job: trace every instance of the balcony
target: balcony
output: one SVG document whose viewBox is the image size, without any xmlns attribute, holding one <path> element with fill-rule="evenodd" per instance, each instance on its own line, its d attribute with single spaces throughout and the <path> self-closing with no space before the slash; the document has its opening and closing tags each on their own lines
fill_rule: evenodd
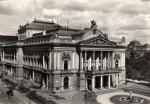
<svg viewBox="0 0 150 104">
<path fill-rule="evenodd" d="M 35 70 L 40 71 L 44 73 L 48 73 L 49 70 L 47 69 L 42 68 L 34 66 L 28 65 L 23 65 L 23 67 L 31 70 Z"/>
<path fill-rule="evenodd" d="M 61 69 L 57 70 L 53 70 L 53 73 L 56 74 L 62 74 L 60 75 L 68 74 L 72 74 L 77 72 L 77 69 L 69 69 L 67 70 Z"/>
<path fill-rule="evenodd" d="M 85 73 L 89 75 L 103 74 L 109 74 L 120 73 L 121 69 L 122 68 L 109 68 L 111 69 L 107 69 L 103 70 L 105 69 L 95 70 L 90 70 L 92 71 L 88 70 L 85 70 Z"/>
</svg>

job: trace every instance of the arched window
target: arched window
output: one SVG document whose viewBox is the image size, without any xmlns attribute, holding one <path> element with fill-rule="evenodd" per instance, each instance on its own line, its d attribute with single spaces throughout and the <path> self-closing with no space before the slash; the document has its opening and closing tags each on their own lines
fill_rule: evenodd
<svg viewBox="0 0 150 104">
<path fill-rule="evenodd" d="M 115 67 L 118 68 L 118 60 L 116 60 L 115 63 Z"/>
<path fill-rule="evenodd" d="M 64 61 L 64 70 L 68 70 L 68 61 Z"/>
<path fill-rule="evenodd" d="M 64 89 L 68 89 L 69 87 L 69 79 L 70 78 L 66 77 L 64 79 L 64 87 L 63 85 Z"/>
</svg>

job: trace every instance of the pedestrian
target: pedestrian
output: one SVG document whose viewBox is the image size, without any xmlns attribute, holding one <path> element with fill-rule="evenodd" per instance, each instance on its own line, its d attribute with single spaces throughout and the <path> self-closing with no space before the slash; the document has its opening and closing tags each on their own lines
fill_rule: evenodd
<svg viewBox="0 0 150 104">
<path fill-rule="evenodd" d="M 12 89 L 10 87 L 8 91 L 7 90 L 7 95 L 10 97 L 14 95 Z"/>
</svg>

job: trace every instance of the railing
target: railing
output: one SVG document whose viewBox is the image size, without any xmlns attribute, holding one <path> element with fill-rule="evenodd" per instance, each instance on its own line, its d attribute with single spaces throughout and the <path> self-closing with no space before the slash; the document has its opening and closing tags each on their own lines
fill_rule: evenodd
<svg viewBox="0 0 150 104">
<path fill-rule="evenodd" d="M 121 71 L 121 68 L 110 68 L 108 69 L 107 69 L 103 70 L 105 69 L 95 70 L 85 70 L 85 73 L 88 74 L 105 74 L 118 73 Z"/>
<path fill-rule="evenodd" d="M 65 73 L 63 74 L 67 73 L 71 73 L 75 72 L 75 69 L 67 70 L 62 69 L 61 72 L 61 73 Z"/>
<path fill-rule="evenodd" d="M 108 74 L 115 73 L 119 73 L 121 71 L 117 70 L 96 70 L 92 72 L 94 73 L 92 74 L 100 74 L 98 73 L 103 74 Z"/>
<path fill-rule="evenodd" d="M 46 73 L 50 70 L 42 68 L 34 66 L 27 65 L 23 65 L 24 69 L 25 68 L 36 70 L 43 71 L 41 72 L 46 72 Z"/>
<path fill-rule="evenodd" d="M 66 70 L 62 69 L 57 69 L 59 70 L 53 70 L 52 73 L 53 73 L 57 74 L 55 73 L 60 74 L 72 74 L 77 72 L 79 70 L 75 69 L 70 69 Z"/>
</svg>

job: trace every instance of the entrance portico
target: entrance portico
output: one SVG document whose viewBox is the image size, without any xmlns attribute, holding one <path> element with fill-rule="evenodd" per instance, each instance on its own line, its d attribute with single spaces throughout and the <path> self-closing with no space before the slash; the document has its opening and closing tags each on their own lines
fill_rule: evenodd
<svg viewBox="0 0 150 104">
<path fill-rule="evenodd" d="M 92 90 L 92 91 L 97 89 L 100 90 L 104 89 L 108 89 L 115 86 L 113 84 L 114 82 L 112 78 L 112 76 L 117 76 L 114 74 L 110 74 L 108 75 L 100 75 L 96 76 L 98 75 L 94 76 L 88 76 L 86 80 L 87 80 L 86 83 L 87 81 L 86 86 L 86 87 L 88 90 Z M 118 83 L 118 80 L 115 79 L 115 85 L 119 84 Z"/>
</svg>

